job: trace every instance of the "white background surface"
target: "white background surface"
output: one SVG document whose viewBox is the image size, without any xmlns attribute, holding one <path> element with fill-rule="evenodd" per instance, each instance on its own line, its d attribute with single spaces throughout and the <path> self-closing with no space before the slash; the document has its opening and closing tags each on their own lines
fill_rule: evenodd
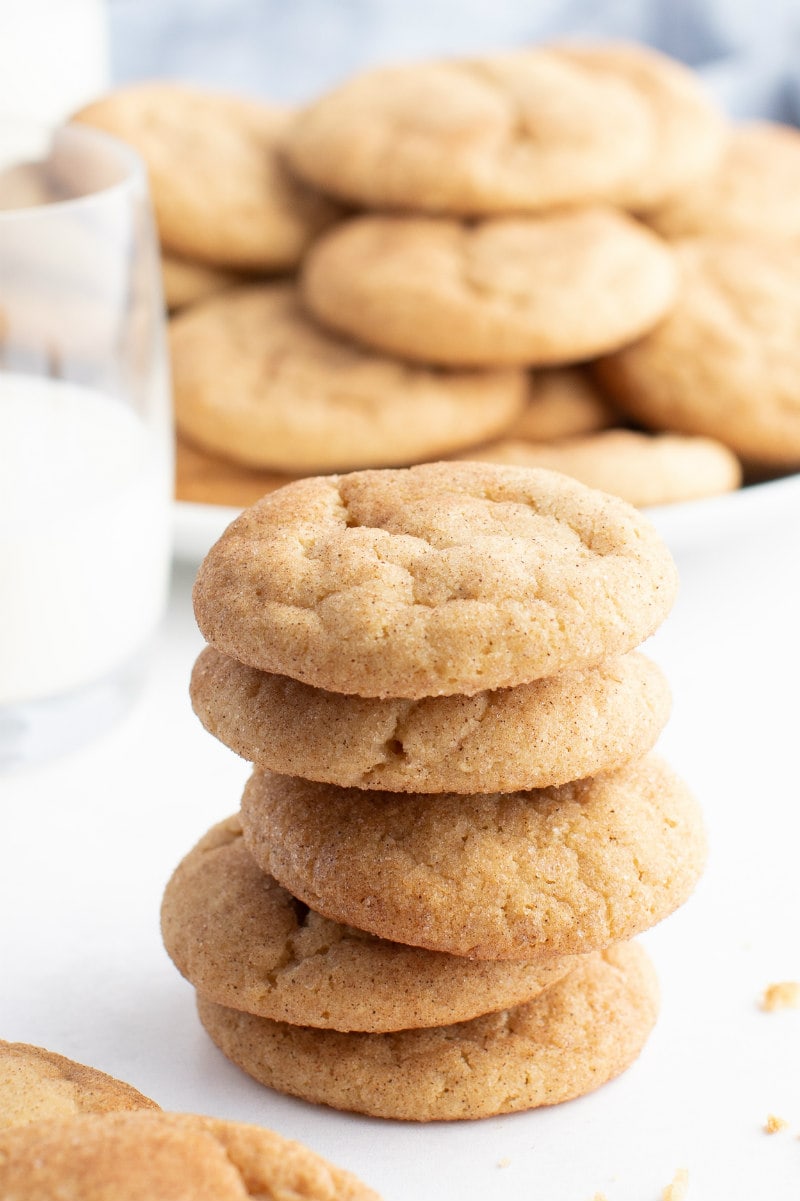
<svg viewBox="0 0 800 1201">
<path fill-rule="evenodd" d="M 705 808 L 712 850 L 707 874 L 688 905 L 645 938 L 663 984 L 663 1014 L 641 1058 L 626 1075 L 591 1096 L 557 1108 L 471 1123 L 410 1125 L 344 1115 L 283 1097 L 261 1088 L 223 1059 L 205 1036 L 195 1016 L 192 993 L 162 950 L 157 924 L 161 891 L 173 867 L 211 824 L 235 810 L 248 767 L 203 731 L 190 709 L 186 690 L 191 664 L 201 644 L 190 614 L 191 568 L 178 568 L 169 615 L 143 700 L 124 723 L 87 749 L 51 764 L 0 779 L 0 1037 L 41 1044 L 129 1080 L 164 1106 L 263 1123 L 354 1170 L 389 1201 L 485 1201 L 591 1201 L 599 1191 L 611 1201 L 657 1201 L 678 1167 L 689 1170 L 688 1201 L 798 1201 L 800 1186 L 800 1011 L 766 1014 L 757 1007 L 762 989 L 773 980 L 800 979 L 800 793 L 798 767 L 800 669 L 798 527 L 797 504 L 780 519 L 695 540 L 679 557 L 683 590 L 673 615 L 646 648 L 664 666 L 674 689 L 674 714 L 659 748 L 690 782 Z M 789 1130 L 769 1137 L 761 1127 L 771 1111 L 789 1120 Z"/>
</svg>

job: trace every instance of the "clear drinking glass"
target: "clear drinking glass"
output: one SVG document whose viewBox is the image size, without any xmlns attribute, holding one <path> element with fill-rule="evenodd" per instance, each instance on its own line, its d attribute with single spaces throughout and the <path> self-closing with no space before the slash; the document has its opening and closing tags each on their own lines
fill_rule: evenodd
<svg viewBox="0 0 800 1201">
<path fill-rule="evenodd" d="M 156 238 L 143 166 L 130 149 L 98 131 L 70 126 L 47 132 L 0 120 L 0 765 L 43 758 L 77 744 L 114 721 L 135 695 L 149 645 L 164 608 L 169 566 L 172 434 L 161 287 Z"/>
</svg>

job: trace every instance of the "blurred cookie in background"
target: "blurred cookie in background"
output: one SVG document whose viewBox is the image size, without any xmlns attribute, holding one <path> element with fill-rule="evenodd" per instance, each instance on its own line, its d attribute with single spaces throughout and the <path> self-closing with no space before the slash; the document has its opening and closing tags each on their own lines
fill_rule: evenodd
<svg viewBox="0 0 800 1201">
<path fill-rule="evenodd" d="M 633 341 L 665 316 L 674 301 L 677 279 L 671 247 L 625 214 L 612 208 L 594 206 L 561 210 L 523 218 L 495 218 L 469 223 L 432 217 L 360 216 L 341 224 L 318 241 L 304 261 L 301 288 L 304 301 L 319 320 L 332 329 L 381 350 L 414 361 L 452 366 L 550 365 L 581 361 Z"/>
<path fill-rule="evenodd" d="M 666 434 L 650 434 L 621 429 L 613 429 L 551 443 L 540 443 L 506 439 L 471 454 L 472 459 L 523 466 L 542 467 L 563 472 L 590 486 L 620 497 L 638 507 L 662 505 L 722 494 L 739 487 L 742 476 L 741 467 L 735 455 L 719 442 L 704 437 Z"/>
<path fill-rule="evenodd" d="M 599 361 L 594 368 L 603 386 L 623 411 L 650 428 L 718 438 L 748 464 L 789 468 L 800 466 L 800 246 L 727 236 L 688 239 L 673 243 L 680 269 L 680 288 L 675 308 L 655 329 L 634 343 Z"/>
<path fill-rule="evenodd" d="M 716 167 L 722 156 L 728 136 L 727 122 L 704 89 L 698 75 L 680 63 L 646 46 L 610 42 L 593 45 L 562 46 L 559 51 L 566 59 L 603 80 L 625 80 L 636 93 L 648 117 L 651 130 L 651 153 L 645 166 L 628 179 L 615 197 L 616 202 L 635 212 L 647 211 L 687 187 Z"/>
<path fill-rule="evenodd" d="M 239 289 L 198 305 L 171 322 L 170 337 L 176 418 L 180 432 L 198 446 L 249 467 L 306 474 L 371 466 L 397 466 L 441 457 L 500 434 L 523 412 L 528 396 L 528 376 L 523 370 L 450 371 L 411 365 L 378 354 L 327 332 L 305 313 L 293 284 L 270 284 Z"/>
<path fill-rule="evenodd" d="M 175 491 L 177 500 L 197 504 L 209 504 L 243 508 L 254 503 L 263 495 L 298 477 L 250 469 L 209 453 L 193 445 L 179 435 L 176 440 L 176 478 Z"/>
<path fill-rule="evenodd" d="M 211 265 L 260 272 L 284 271 L 294 266 L 311 240 L 338 215 L 335 206 L 295 179 L 284 166 L 282 143 L 290 114 L 262 102 L 165 81 L 154 81 L 121 88 L 81 109 L 72 119 L 100 128 L 129 143 L 145 160 L 162 246 L 172 254 Z"/>
<path fill-rule="evenodd" d="M 647 214 L 647 222 L 664 237 L 671 238 L 699 235 L 738 235 L 754 238 L 800 240 L 800 131 L 791 126 L 768 122 L 751 122 L 734 129 L 723 158 L 715 170 L 674 196 L 664 205 Z"/>
<path fill-rule="evenodd" d="M 208 298 L 216 294 L 241 284 L 246 277 L 239 273 L 180 258 L 166 252 L 162 257 L 162 272 L 165 303 L 169 311 L 173 312 Z"/>
<path fill-rule="evenodd" d="M 598 73 L 545 47 L 494 54 L 479 58 L 420 62 L 362 72 L 312 103 L 294 119 L 288 134 L 287 153 L 297 175 L 332 195 L 361 207 L 468 216 L 532 212 L 567 204 L 616 200 L 618 191 L 649 163 L 654 153 L 652 121 L 639 95 L 626 79 Z"/>
<path fill-rule="evenodd" d="M 621 420 L 621 415 L 606 396 L 586 365 L 571 367 L 543 369 L 533 373 L 530 399 L 522 415 L 506 433 L 505 438 L 547 442 L 594 432 L 616 424 Z"/>
</svg>

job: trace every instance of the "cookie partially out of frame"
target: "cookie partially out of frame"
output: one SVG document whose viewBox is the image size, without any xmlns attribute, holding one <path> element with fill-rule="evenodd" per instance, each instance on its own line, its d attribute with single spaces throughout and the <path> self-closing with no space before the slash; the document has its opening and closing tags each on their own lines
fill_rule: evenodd
<svg viewBox="0 0 800 1201">
<path fill-rule="evenodd" d="M 657 1018 L 658 986 L 652 967 L 641 947 L 625 943 L 591 956 L 528 1004 L 455 1025 L 387 1034 L 359 1034 L 305 1029 L 241 1013 L 198 998 L 199 1017 L 211 1038 L 231 1060 L 261 1083 L 310 1101 L 379 1117 L 416 1121 L 472 1119 L 556 1104 L 590 1092 L 625 1070 L 637 1057 Z"/>
<path fill-rule="evenodd" d="M 334 205 L 295 179 L 283 162 L 283 141 L 290 114 L 258 101 L 169 82 L 153 81 L 122 87 L 84 107 L 72 119 L 99 128 L 129 143 L 144 158 L 161 241 L 166 251 L 187 259 L 240 270 L 282 271 L 294 266 L 312 239 L 337 217 Z"/>
<path fill-rule="evenodd" d="M 495 792 L 552 786 L 615 768 L 650 751 L 667 719 L 670 703 L 668 686 L 658 667 L 639 653 L 607 659 L 596 667 L 568 672 L 513 688 L 462 696 L 426 698 L 418 701 L 368 698 L 331 693 L 284 677 L 257 671 L 207 646 L 194 666 L 190 690 L 194 708 L 207 730 L 247 760 L 279 773 L 350 787 L 411 792 Z"/>
<path fill-rule="evenodd" d="M 37 1046 L 0 1040 L 0 1129 L 50 1118 L 58 1118 L 84 1113 L 104 1113 L 118 1110 L 159 1109 L 158 1105 L 128 1084 L 98 1070 Z"/>
<path fill-rule="evenodd" d="M 462 457 L 474 460 L 545 468 L 563 472 L 590 486 L 618 496 L 637 507 L 658 506 L 723 494 L 739 487 L 742 477 L 741 465 L 735 455 L 718 440 L 696 435 L 650 434 L 627 430 L 609 430 L 554 443 L 540 443 L 503 439 L 478 451 L 467 452 Z"/>
<path fill-rule="evenodd" d="M 705 836 L 699 808 L 685 786 L 663 762 L 650 755 L 613 773 L 549 789 L 471 796 L 402 794 L 339 788 L 255 770 L 244 791 L 241 816 L 247 846 L 259 865 L 316 912 L 391 940 L 480 959 L 535 959 L 586 952 L 632 937 L 663 919 L 688 898 L 704 866 Z"/>
<path fill-rule="evenodd" d="M 135 1113 L 82 1116 L 36 1123 L 0 1133 L 0 1195 L 4 1201 L 208 1201 L 244 1201 L 248 1198 L 302 1199 L 306 1201 L 380 1201 L 376 1194 L 347 1172 L 337 1168 L 307 1148 L 260 1127 L 195 1115 L 164 1113 Z"/>
<path fill-rule="evenodd" d="M 305 313 L 293 284 L 267 284 L 238 289 L 194 306 L 170 322 L 170 346 L 176 422 L 183 435 L 196 444 L 248 467 L 298 473 L 365 467 L 392 466 L 441 457 L 500 434 L 523 411 L 528 395 L 528 380 L 521 369 L 455 372 L 412 366 L 362 348 L 327 332 Z"/>
<path fill-rule="evenodd" d="M 641 336 L 665 316 L 675 299 L 677 276 L 668 245 L 619 210 L 587 206 L 523 218 L 499 217 L 469 224 L 443 218 L 362 215 L 341 224 L 318 240 L 304 261 L 301 283 L 304 300 L 315 316 L 328 327 L 382 351 L 418 362 L 464 367 L 535 366 L 574 362 L 609 352 Z"/>
<path fill-rule="evenodd" d="M 600 361 L 594 370 L 621 409 L 646 426 L 719 439 L 747 462 L 775 468 L 800 466 L 800 243 L 793 245 L 730 236 L 689 238 L 674 244 L 681 272 L 681 286 L 675 308 L 658 327 L 637 342 Z"/>
<path fill-rule="evenodd" d="M 392 471 L 369 471 L 299 481 L 267 496 L 233 522 L 205 559 L 194 586 L 195 612 L 202 632 L 213 646 L 241 662 L 333 691 L 370 696 L 419 698 L 434 695 L 463 695 L 515 685 L 593 663 L 636 646 L 655 630 L 673 603 L 677 579 L 671 556 L 653 528 L 631 506 L 551 472 L 473 463 L 439 463 Z"/>
<path fill-rule="evenodd" d="M 576 60 L 546 49 L 532 49 L 471 59 L 421 63 L 379 69 L 360 74 L 313 103 L 293 121 L 286 146 L 293 168 L 316 187 L 363 207 L 465 215 L 517 213 L 597 200 L 616 200 L 619 192 L 650 160 L 654 147 L 653 123 L 639 93 L 626 78 L 602 77 Z"/>
<path fill-rule="evenodd" d="M 178 968 L 204 998 L 232 1008 L 296 1025 L 375 1032 L 448 1024 L 528 1001 L 568 972 L 578 960 L 566 956 L 546 963 L 481 962 L 392 943 L 318 916 L 260 870 L 245 847 L 238 817 L 216 825 L 182 861 L 168 884 L 162 906 L 162 930 L 167 950 Z"/>
</svg>

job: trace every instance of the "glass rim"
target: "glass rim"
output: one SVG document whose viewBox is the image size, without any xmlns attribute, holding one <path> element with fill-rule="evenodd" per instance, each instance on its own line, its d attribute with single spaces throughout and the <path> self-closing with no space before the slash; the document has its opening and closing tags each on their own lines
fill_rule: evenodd
<svg viewBox="0 0 800 1201">
<path fill-rule="evenodd" d="M 112 183 L 78 196 L 50 200 L 32 205 L 0 209 L 0 223 L 30 219 L 37 219 L 56 210 L 60 211 L 104 201 L 124 192 L 139 184 L 147 185 L 147 169 L 143 159 L 136 150 L 123 140 L 103 130 L 77 122 L 68 121 L 58 125 L 47 125 L 7 112 L 0 111 L 0 129 L 6 124 L 22 125 L 48 137 L 51 145 L 56 136 L 64 133 L 113 152 L 124 170 L 123 177 Z"/>
</svg>

